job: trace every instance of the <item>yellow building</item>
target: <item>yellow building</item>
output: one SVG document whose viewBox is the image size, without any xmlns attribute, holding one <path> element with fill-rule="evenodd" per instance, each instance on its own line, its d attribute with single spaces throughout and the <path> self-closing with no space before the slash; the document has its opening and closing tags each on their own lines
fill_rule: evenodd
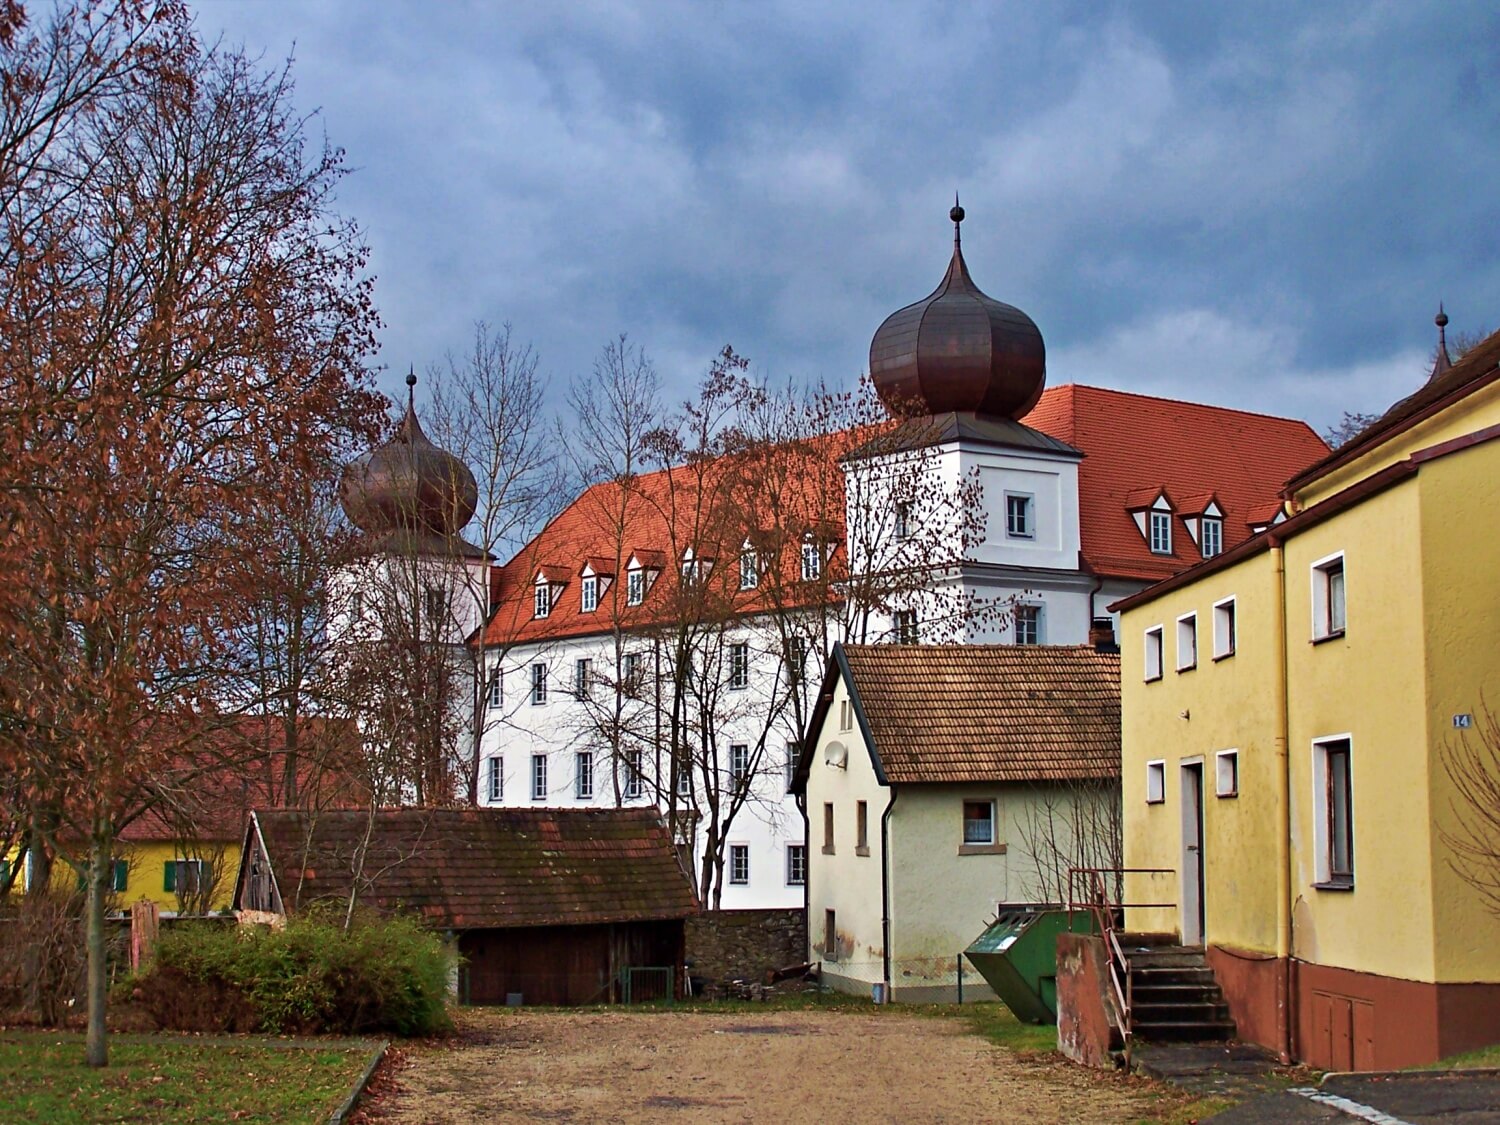
<svg viewBox="0 0 1500 1125">
<path fill-rule="evenodd" d="M 1444 351 L 1428 383 L 1352 440 L 1287 484 L 1287 518 L 1228 552 L 1120 602 L 1125 865 L 1166 872 L 1131 877 L 1125 901 L 1174 904 L 1128 911 L 1130 931 L 1176 933 L 1184 944 L 1203 944 L 1242 1036 L 1323 1068 L 1366 1069 L 1413 1065 L 1500 1039 L 1500 927 L 1462 856 L 1464 802 L 1448 771 L 1485 757 L 1486 709 L 1500 709 L 1500 540 L 1490 526 L 1500 500 L 1500 336 L 1496 333 L 1448 369 Z"/>
</svg>

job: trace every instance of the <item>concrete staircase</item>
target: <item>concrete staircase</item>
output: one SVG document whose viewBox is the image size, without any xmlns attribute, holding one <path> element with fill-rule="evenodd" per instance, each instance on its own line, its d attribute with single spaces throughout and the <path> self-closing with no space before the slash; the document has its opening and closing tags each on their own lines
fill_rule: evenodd
<svg viewBox="0 0 1500 1125">
<path fill-rule="evenodd" d="M 1130 940 L 1136 935 L 1121 935 L 1128 967 L 1132 1036 L 1148 1042 L 1226 1040 L 1234 1038 L 1235 1028 L 1222 993 L 1200 947 L 1158 944 Z"/>
</svg>

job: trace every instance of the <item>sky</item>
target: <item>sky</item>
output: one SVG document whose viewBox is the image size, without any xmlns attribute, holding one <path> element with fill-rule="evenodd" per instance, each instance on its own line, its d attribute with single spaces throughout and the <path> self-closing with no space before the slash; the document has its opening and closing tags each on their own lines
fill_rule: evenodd
<svg viewBox="0 0 1500 1125">
<path fill-rule="evenodd" d="M 704 0 L 648 3 L 424 0 L 197 0 L 199 30 L 274 63 L 292 56 L 296 106 L 348 157 L 337 208 L 364 226 L 381 317 L 380 386 L 395 394 L 409 365 L 421 373 L 471 342 L 475 321 L 505 324 L 537 350 L 559 406 L 569 380 L 586 374 L 603 345 L 623 332 L 652 357 L 671 398 L 687 397 L 719 348 L 730 343 L 764 378 L 852 384 L 867 367 L 870 338 L 887 314 L 930 293 L 948 264 L 954 191 L 964 203 L 964 252 L 978 286 L 1035 319 L 1046 340 L 1049 384 L 1079 382 L 1301 417 L 1321 428 L 1347 411 L 1378 412 L 1416 387 L 1429 367 L 1439 300 L 1451 316 L 1450 332 L 1500 328 L 1500 8 L 1488 3 L 926 3 Z"/>
</svg>

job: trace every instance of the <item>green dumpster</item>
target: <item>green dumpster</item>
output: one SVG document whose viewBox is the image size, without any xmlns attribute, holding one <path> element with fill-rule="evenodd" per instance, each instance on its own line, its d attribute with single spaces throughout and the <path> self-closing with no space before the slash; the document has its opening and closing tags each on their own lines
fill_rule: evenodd
<svg viewBox="0 0 1500 1125">
<path fill-rule="evenodd" d="M 996 918 L 964 953 L 991 988 L 1021 1021 L 1035 1023 L 1054 1023 L 1056 1019 L 1056 947 L 1058 934 L 1065 931 L 1092 933 L 1095 929 L 1090 912 L 1048 908 L 1023 907 L 1000 910 Z"/>
</svg>

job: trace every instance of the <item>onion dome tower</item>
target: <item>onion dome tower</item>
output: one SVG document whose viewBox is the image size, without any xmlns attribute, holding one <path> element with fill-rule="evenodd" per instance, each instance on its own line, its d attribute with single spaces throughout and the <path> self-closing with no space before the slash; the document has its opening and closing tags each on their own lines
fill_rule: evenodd
<svg viewBox="0 0 1500 1125">
<path fill-rule="evenodd" d="M 340 482 L 340 502 L 351 521 L 370 536 L 381 539 L 396 535 L 419 540 L 433 538 L 454 543 L 477 509 L 478 491 L 474 475 L 461 460 L 432 443 L 421 430 L 414 407 L 415 374 L 407 374 L 408 400 L 404 416 L 392 440 L 352 461 L 345 469 Z"/>
<path fill-rule="evenodd" d="M 894 413 L 935 415 L 957 412 L 1018 420 L 1034 406 L 1045 386 L 1045 349 L 1042 335 L 1031 318 L 1019 309 L 986 296 L 973 282 L 961 252 L 960 225 L 966 213 L 956 200 L 949 214 L 954 224 L 953 254 L 947 273 L 933 294 L 890 315 L 875 333 L 870 350 L 870 375 L 883 402 Z"/>
</svg>

